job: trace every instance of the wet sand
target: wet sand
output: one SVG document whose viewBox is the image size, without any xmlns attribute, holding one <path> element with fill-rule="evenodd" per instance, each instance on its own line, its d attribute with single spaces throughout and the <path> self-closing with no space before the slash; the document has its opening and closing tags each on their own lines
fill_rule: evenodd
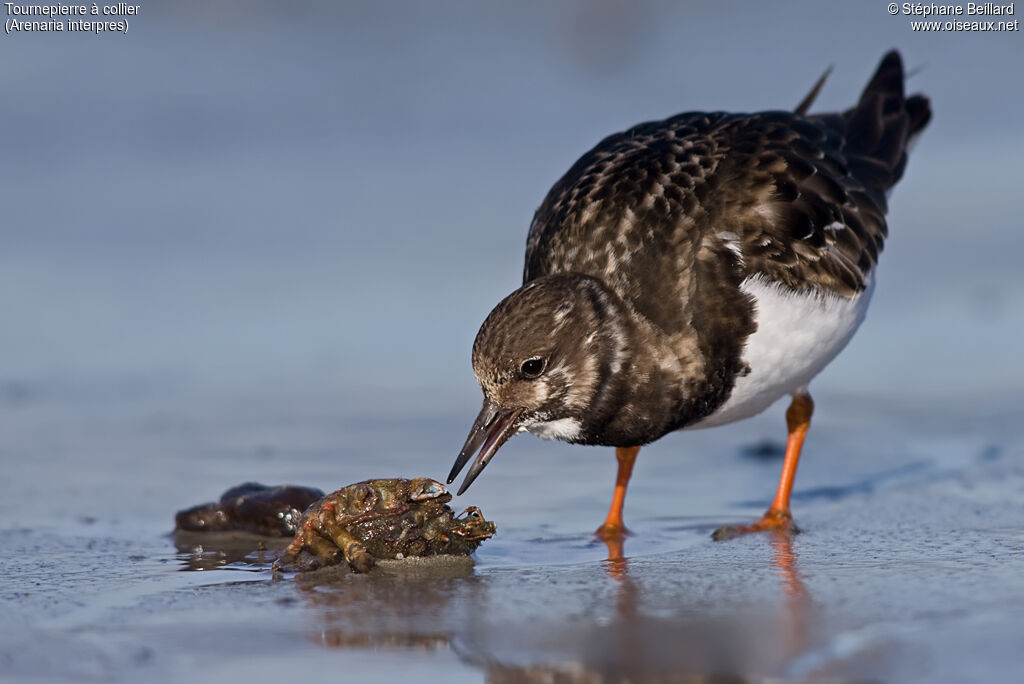
<svg viewBox="0 0 1024 684">
<path fill-rule="evenodd" d="M 500 530 L 473 558 L 385 563 L 366 576 L 339 569 L 276 578 L 269 567 L 282 541 L 258 552 L 250 535 L 170 535 L 174 508 L 216 496 L 225 465 L 209 468 L 188 443 L 238 437 L 267 427 L 260 415 L 236 415 L 229 430 L 198 414 L 178 416 L 179 440 L 153 429 L 154 415 L 123 414 L 117 439 L 138 458 L 161 447 L 175 451 L 174 477 L 155 482 L 150 472 L 113 469 L 103 483 L 52 482 L 43 498 L 8 497 L 1 510 L 10 524 L 0 534 L 5 554 L 0 666 L 14 681 L 211 681 L 228 677 L 309 677 L 342 673 L 384 682 L 409 671 L 461 681 L 764 681 L 1000 681 L 1017 672 L 1024 620 L 1024 453 L 1009 418 L 896 420 L 893 406 L 852 415 L 842 398 L 831 398 L 842 414 L 826 413 L 819 422 L 793 499 L 803 533 L 792 539 L 759 535 L 717 544 L 708 537 L 716 525 L 750 519 L 768 502 L 780 462 L 761 446 L 780 416 L 770 414 L 731 429 L 675 436 L 645 450 L 626 508 L 632 532 L 619 559 L 588 533 L 604 512 L 613 459 L 601 449 L 574 449 L 519 437 L 481 482 L 453 505 L 481 504 Z M 13 468 L 14 491 L 29 492 L 56 467 L 71 467 L 70 458 L 44 454 L 26 441 Z M 436 417 L 415 429 L 363 433 L 412 456 L 421 442 L 460 429 L 460 420 Z M 367 471 L 440 473 L 451 453 L 360 464 L 348 479 L 360 479 Z M 292 416 L 281 437 L 299 428 L 310 440 L 342 441 L 350 426 Z M 63 434 L 96 464 L 110 444 L 85 425 L 65 423 Z M 245 475 L 268 479 L 289 455 L 252 459 Z M 305 456 L 303 466 L 324 473 L 338 468 L 336 453 Z M 44 407 L 22 407 L 26 419 Z M 866 424 L 877 441 L 864 440 Z"/>
</svg>

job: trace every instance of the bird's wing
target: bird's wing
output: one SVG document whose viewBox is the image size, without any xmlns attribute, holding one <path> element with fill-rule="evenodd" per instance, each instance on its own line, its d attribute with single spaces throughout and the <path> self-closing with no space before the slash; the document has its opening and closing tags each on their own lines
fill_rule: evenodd
<svg viewBox="0 0 1024 684">
<path fill-rule="evenodd" d="M 819 289 L 847 296 L 864 289 L 867 276 L 876 263 L 886 237 L 886 193 L 902 176 L 910 143 L 930 120 L 930 104 L 922 95 L 904 98 L 904 71 L 898 52 L 887 53 L 855 106 L 842 113 L 804 117 L 798 114 L 768 113 L 750 117 L 727 136 L 745 142 L 733 147 L 740 152 L 729 156 L 722 165 L 757 188 L 767 182 L 774 188 L 769 199 L 744 216 L 742 211 L 735 216 L 743 226 L 737 233 L 746 273 L 758 273 L 795 289 Z"/>
<path fill-rule="evenodd" d="M 814 289 L 848 296 L 862 290 L 886 238 L 886 192 L 902 175 L 908 140 L 925 126 L 931 113 L 925 97 L 903 98 L 903 69 L 897 54 L 888 54 L 856 106 L 843 113 L 807 117 L 787 112 L 766 112 L 752 115 L 693 112 L 637 126 L 605 139 L 583 157 L 555 184 L 536 214 L 528 237 L 524 280 L 559 271 L 579 271 L 605 278 L 620 294 L 636 300 L 629 281 L 646 272 L 663 273 L 671 260 L 677 274 L 693 268 L 707 252 L 732 251 L 743 277 L 759 275 L 798 290 Z M 685 279 L 675 285 L 683 295 L 694 286 Z"/>
</svg>

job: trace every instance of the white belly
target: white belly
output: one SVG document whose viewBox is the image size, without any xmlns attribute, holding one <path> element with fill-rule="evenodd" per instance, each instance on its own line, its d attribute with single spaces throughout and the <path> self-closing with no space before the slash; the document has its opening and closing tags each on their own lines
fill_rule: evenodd
<svg viewBox="0 0 1024 684">
<path fill-rule="evenodd" d="M 687 428 L 692 429 L 718 426 L 753 416 L 764 410 L 781 397 L 804 387 L 844 348 L 864 318 L 873 288 L 873 275 L 868 275 L 865 291 L 851 298 L 814 294 L 797 294 L 761 278 L 747 279 L 740 287 L 755 298 L 757 330 L 748 339 L 743 358 L 750 368 L 750 374 L 738 378 L 729 399 L 711 415 Z"/>
</svg>

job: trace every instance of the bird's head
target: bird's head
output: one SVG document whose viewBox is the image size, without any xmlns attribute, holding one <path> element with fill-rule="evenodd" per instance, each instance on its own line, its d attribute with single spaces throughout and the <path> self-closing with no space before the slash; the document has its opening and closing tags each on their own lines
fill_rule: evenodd
<svg viewBox="0 0 1024 684">
<path fill-rule="evenodd" d="M 474 342 L 472 358 L 474 373 L 484 393 L 483 405 L 447 481 L 452 482 L 474 453 L 478 453 L 458 493 L 463 493 L 505 442 L 518 431 L 528 430 L 543 437 L 580 441 L 596 395 L 622 370 L 628 342 L 620 299 L 599 280 L 579 274 L 557 274 L 531 281 L 500 302 L 484 321 Z"/>
</svg>

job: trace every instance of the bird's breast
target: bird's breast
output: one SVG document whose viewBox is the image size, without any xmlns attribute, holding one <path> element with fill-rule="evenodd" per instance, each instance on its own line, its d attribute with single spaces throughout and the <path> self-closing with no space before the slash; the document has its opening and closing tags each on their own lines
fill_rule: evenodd
<svg viewBox="0 0 1024 684">
<path fill-rule="evenodd" d="M 732 391 L 724 403 L 709 416 L 687 427 L 691 429 L 718 426 L 756 415 L 783 396 L 805 386 L 845 347 L 864 318 L 873 288 L 873 277 L 869 274 L 864 291 L 849 297 L 814 292 L 797 292 L 760 277 L 747 278 L 740 288 L 754 298 L 757 330 L 748 337 L 742 354 L 749 372 L 736 378 Z"/>
</svg>

